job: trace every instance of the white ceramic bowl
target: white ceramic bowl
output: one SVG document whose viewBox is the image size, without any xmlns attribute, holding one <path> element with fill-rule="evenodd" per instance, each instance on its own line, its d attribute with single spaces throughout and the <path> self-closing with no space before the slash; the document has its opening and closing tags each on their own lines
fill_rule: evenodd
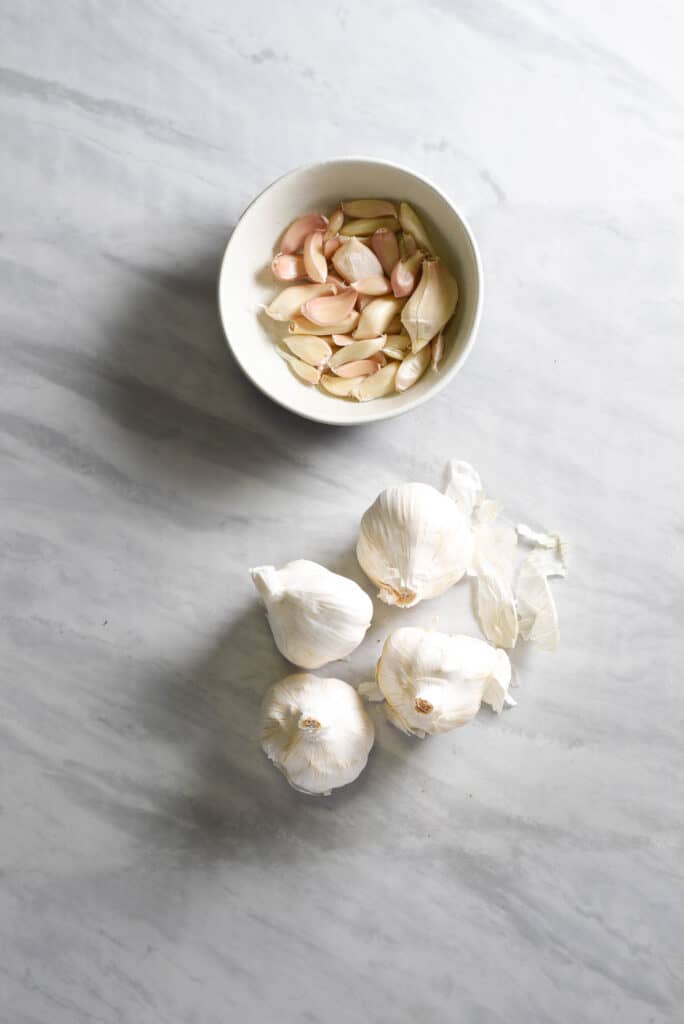
<svg viewBox="0 0 684 1024">
<path fill-rule="evenodd" d="M 336 425 L 349 425 L 373 422 L 398 415 L 422 404 L 447 385 L 463 365 L 475 339 L 481 313 L 483 280 L 479 253 L 471 231 L 461 213 L 438 188 L 414 172 L 390 163 L 364 158 L 341 158 L 296 169 L 276 180 L 253 200 L 241 217 L 226 248 L 219 277 L 219 311 L 228 343 L 243 372 L 262 392 L 287 409 L 313 421 Z M 454 272 L 461 290 L 457 310 L 445 332 L 445 354 L 438 373 L 430 369 L 417 384 L 405 392 L 363 403 L 336 398 L 301 382 L 275 350 L 277 340 L 285 335 L 287 326 L 270 320 L 261 310 L 283 286 L 273 278 L 269 265 L 280 235 L 295 218 L 306 212 L 317 211 L 329 214 L 342 199 L 371 197 L 410 202 L 423 220 L 437 252 Z"/>
</svg>

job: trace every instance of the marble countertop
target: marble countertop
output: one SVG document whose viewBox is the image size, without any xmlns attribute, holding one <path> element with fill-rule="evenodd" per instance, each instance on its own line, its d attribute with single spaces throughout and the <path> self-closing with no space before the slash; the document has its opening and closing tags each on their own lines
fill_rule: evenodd
<svg viewBox="0 0 684 1024">
<path fill-rule="evenodd" d="M 684 14 L 675 0 L 580 6 L 567 0 L 338 4 L 153 0 L 116 3 L 0 4 L 0 207 L 1 706 L 0 730 L 0 1018 L 8 1024 L 259 1024 L 608 1022 L 681 1021 L 682 982 L 682 340 L 684 89 L 680 53 Z M 571 539 L 571 572 L 555 589 L 563 637 L 558 653 L 516 652 L 518 706 L 498 717 L 485 709 L 468 728 L 423 742 L 403 737 L 374 708 L 378 740 L 358 783 L 324 800 L 299 796 L 269 764 L 255 739 L 261 695 L 285 671 L 246 572 L 250 565 L 308 556 L 364 581 L 352 554 L 360 514 L 384 485 L 411 478 L 437 484 L 451 457 L 469 459 L 512 514 L 561 531 Z M 438 398 L 401 419 L 351 430 L 309 425 L 269 403 L 244 380 L 226 352 L 217 320 L 215 285 L 221 251 L 244 205 L 269 181 L 295 164 L 351 152 L 398 160 L 430 176 L 466 210 L 481 246 L 487 284 L 481 333 L 466 368 Z M 391 623 L 437 623 L 446 631 L 473 630 L 467 585 L 402 615 L 381 610 L 366 645 L 334 670 L 353 683 L 366 677 Z"/>
</svg>

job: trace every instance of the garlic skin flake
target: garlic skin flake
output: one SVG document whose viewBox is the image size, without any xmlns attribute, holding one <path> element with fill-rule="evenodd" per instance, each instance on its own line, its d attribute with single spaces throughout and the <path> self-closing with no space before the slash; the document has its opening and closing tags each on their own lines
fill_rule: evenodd
<svg viewBox="0 0 684 1024">
<path fill-rule="evenodd" d="M 408 483 L 389 488 L 381 493 L 362 518 L 356 552 L 359 563 L 366 574 L 379 588 L 378 596 L 384 603 L 410 608 L 422 600 L 440 595 L 463 577 L 472 558 L 473 540 L 469 521 L 451 499 L 430 486 L 422 483 Z"/>
<path fill-rule="evenodd" d="M 371 599 L 354 581 L 332 572 L 312 561 L 296 560 L 277 570 L 272 566 L 263 566 L 249 570 L 251 577 L 263 601 L 276 646 L 283 655 L 294 664 L 307 669 L 317 668 L 347 656 L 361 643 L 371 623 L 373 608 Z"/>
<path fill-rule="evenodd" d="M 442 733 L 466 724 L 473 719 L 484 701 L 499 714 L 506 703 L 511 679 L 511 666 L 507 654 L 478 639 L 461 635 L 454 636 L 412 627 L 397 629 L 386 639 L 376 670 L 376 683 L 386 702 L 386 713 L 391 722 L 403 732 L 423 738 L 427 735 Z M 372 698 L 373 690 L 367 686 L 365 690 Z"/>
<path fill-rule="evenodd" d="M 344 681 L 334 678 L 319 678 L 303 672 L 286 677 L 272 686 L 264 697 L 261 714 L 261 740 L 263 750 L 293 788 L 309 795 L 329 795 L 333 789 L 349 784 L 357 778 L 366 765 L 374 740 L 374 726 L 355 690 Z"/>
<path fill-rule="evenodd" d="M 498 647 L 512 649 L 518 640 L 518 618 L 513 587 L 513 578 L 517 545 L 517 535 L 512 527 L 504 525 L 492 526 L 482 526 L 476 530 L 473 566 L 477 579 L 477 615 L 484 637 Z"/>
</svg>

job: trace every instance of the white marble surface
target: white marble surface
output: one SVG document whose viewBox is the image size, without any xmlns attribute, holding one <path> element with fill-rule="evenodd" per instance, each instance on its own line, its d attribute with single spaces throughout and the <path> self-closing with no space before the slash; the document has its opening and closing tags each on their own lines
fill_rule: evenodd
<svg viewBox="0 0 684 1024">
<path fill-rule="evenodd" d="M 678 2 L 578 4 L 565 0 L 341 4 L 156 0 L 116 3 L 0 2 L 0 310 L 1 604 L 0 819 L 0 1019 L 8 1024 L 122 1024 L 505 1022 L 656 1022 L 682 1020 L 682 343 L 684 91 Z M 359 515 L 383 484 L 411 478 L 435 482 L 449 456 L 468 458 L 511 511 L 564 531 L 573 541 L 572 575 L 556 587 L 563 642 L 557 656 L 519 655 L 519 707 L 432 742 L 409 741 L 378 718 L 378 742 L 360 782 L 325 801 L 302 798 L 267 764 L 254 738 L 260 694 L 283 671 L 245 572 L 248 565 L 306 555 L 361 578 L 351 553 Z M 399 420 L 349 432 L 302 423 L 271 405 L 241 378 L 224 350 L 215 310 L 215 278 L 221 249 L 245 202 L 274 177 L 300 162 L 351 152 L 397 159 L 431 176 L 464 206 L 482 245 L 487 289 L 481 338 L 465 370 L 437 400 Z M 400 619 L 471 629 L 467 587 Z M 366 647 L 337 670 L 352 682 L 364 677 L 393 616 L 383 612 Z"/>
</svg>

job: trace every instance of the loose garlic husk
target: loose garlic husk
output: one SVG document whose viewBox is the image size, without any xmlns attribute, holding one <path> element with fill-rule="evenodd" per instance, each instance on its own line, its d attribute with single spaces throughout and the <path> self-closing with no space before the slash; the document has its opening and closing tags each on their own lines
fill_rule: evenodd
<svg viewBox="0 0 684 1024">
<path fill-rule="evenodd" d="M 430 486 L 422 483 L 407 483 L 384 490 L 363 516 L 356 550 L 359 563 L 366 574 L 379 588 L 378 597 L 387 604 L 410 607 L 422 600 L 440 595 L 463 577 L 471 560 L 473 543 L 469 520 L 452 500 Z M 368 379 L 369 385 L 390 368 L 386 367 Z"/>
<path fill-rule="evenodd" d="M 483 702 L 500 712 L 507 700 L 511 676 L 511 666 L 507 654 L 478 639 L 460 635 L 452 636 L 419 628 L 405 627 L 397 630 L 386 639 L 376 670 L 376 685 L 386 702 L 386 713 L 391 722 L 403 732 L 420 737 L 445 732 L 466 724 L 474 718 Z"/>
<path fill-rule="evenodd" d="M 313 669 L 347 656 L 361 643 L 370 625 L 373 613 L 372 600 L 354 581 L 332 572 L 312 561 L 296 560 L 277 570 L 272 566 L 262 566 L 249 571 L 262 598 L 276 645 L 285 658 L 302 668 Z"/>
<path fill-rule="evenodd" d="M 365 767 L 374 741 L 374 727 L 357 692 L 347 683 L 335 678 L 319 678 L 303 672 L 285 677 L 267 691 L 262 704 L 261 721 L 262 748 L 293 788 L 310 795 L 329 795 L 331 791 L 354 781 Z"/>
<path fill-rule="evenodd" d="M 412 340 L 412 348 L 414 353 L 426 346 L 441 331 L 453 314 L 457 304 L 459 293 L 457 282 L 448 269 L 440 260 L 426 260 L 423 264 L 421 276 L 418 285 L 402 310 L 401 321 Z"/>
</svg>

